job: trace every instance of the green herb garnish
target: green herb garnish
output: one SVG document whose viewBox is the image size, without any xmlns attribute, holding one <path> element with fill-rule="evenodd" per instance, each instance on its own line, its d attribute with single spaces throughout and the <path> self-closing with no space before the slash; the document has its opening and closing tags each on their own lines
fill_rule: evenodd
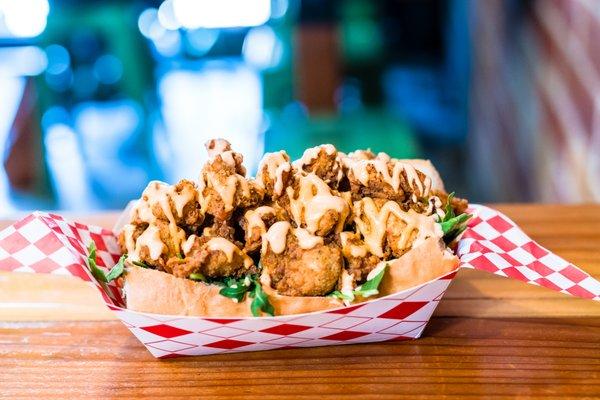
<svg viewBox="0 0 600 400">
<path fill-rule="evenodd" d="M 388 267 L 388 264 L 387 263 L 373 278 L 368 280 L 363 284 L 359 286 L 349 294 L 343 293 L 337 290 L 328 295 L 334 297 L 344 300 L 349 301 L 353 301 L 355 296 L 360 296 L 364 298 L 370 297 L 379 294 L 378 288 Z"/>
<path fill-rule="evenodd" d="M 356 296 L 358 295 L 364 298 L 379 294 L 378 287 L 381 282 L 384 275 L 388 267 L 388 264 L 385 265 L 377 275 L 375 275 L 372 279 L 368 280 L 363 284 L 355 289 L 352 293 Z"/>
<path fill-rule="evenodd" d="M 91 241 L 88 247 L 88 256 L 87 258 L 91 273 L 97 280 L 101 282 L 106 283 L 110 282 L 122 275 L 124 271 L 124 262 L 127 257 L 127 254 L 122 255 L 117 263 L 107 274 L 101 269 L 97 266 L 96 261 L 96 246 L 94 241 Z"/>
<path fill-rule="evenodd" d="M 200 273 L 191 273 L 188 278 L 195 281 L 202 281 L 206 282 L 206 279 L 204 275 Z"/>
<path fill-rule="evenodd" d="M 139 261 L 132 261 L 132 264 L 143 268 L 151 268 L 151 267 L 143 262 Z"/>
<path fill-rule="evenodd" d="M 226 297 L 234 299 L 238 302 L 242 302 L 246 294 L 250 289 L 251 284 L 246 285 L 246 279 L 244 278 L 238 280 L 231 278 L 225 279 L 225 287 L 222 288 L 219 293 L 220 294 Z"/>
<path fill-rule="evenodd" d="M 448 245 L 455 240 L 466 229 L 468 220 L 473 216 L 470 214 L 464 213 L 456 216 L 451 205 L 452 200 L 454 197 L 454 191 L 448 195 L 444 218 L 439 223 L 442 229 L 444 242 Z"/>
<path fill-rule="evenodd" d="M 354 298 L 353 294 L 351 295 L 345 294 L 338 290 L 331 292 L 328 296 L 337 298 L 343 300 L 351 301 L 355 299 Z"/>
<path fill-rule="evenodd" d="M 274 315 L 274 309 L 268 298 L 267 294 L 263 290 L 257 277 L 248 275 L 240 279 L 227 278 L 224 282 L 220 283 L 225 286 L 218 292 L 223 296 L 234 299 L 237 302 L 241 302 L 244 300 L 246 293 L 253 299 L 250 306 L 253 316 L 260 316 L 262 311 L 263 312 L 272 316 Z"/>
<path fill-rule="evenodd" d="M 251 310 L 252 314 L 256 317 L 261 316 L 261 311 L 272 316 L 274 315 L 274 308 L 269 301 L 268 297 L 262 288 L 258 281 L 254 280 L 254 290 L 249 294 L 253 299 L 251 305 Z"/>
</svg>

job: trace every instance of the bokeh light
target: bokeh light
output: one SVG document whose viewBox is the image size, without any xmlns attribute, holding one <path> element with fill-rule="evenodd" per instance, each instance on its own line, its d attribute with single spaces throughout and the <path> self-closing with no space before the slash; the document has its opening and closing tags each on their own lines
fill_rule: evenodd
<svg viewBox="0 0 600 400">
<path fill-rule="evenodd" d="M 47 19 L 50 9 L 49 4 L 47 0 L 0 0 L 0 11 L 4 18 L 4 23 L 9 32 L 16 37 L 34 37 L 40 35 L 46 27 L 47 23 Z"/>
</svg>

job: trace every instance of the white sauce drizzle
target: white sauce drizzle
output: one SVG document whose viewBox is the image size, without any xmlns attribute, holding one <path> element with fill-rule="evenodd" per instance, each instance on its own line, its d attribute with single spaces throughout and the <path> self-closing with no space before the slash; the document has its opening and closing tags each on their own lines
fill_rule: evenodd
<svg viewBox="0 0 600 400">
<path fill-rule="evenodd" d="M 361 258 L 367 256 L 368 251 L 367 247 L 363 244 L 357 244 L 348 241 L 352 238 L 356 238 L 356 234 L 352 232 L 340 232 L 340 238 L 342 246 L 342 250 L 347 257 Z"/>
<path fill-rule="evenodd" d="M 176 251 L 179 252 L 181 242 L 185 239 L 185 235 L 181 229 L 177 226 L 175 216 L 171 207 L 172 202 L 178 217 L 182 217 L 185 205 L 192 201 L 196 201 L 197 191 L 190 185 L 184 185 L 181 191 L 177 192 L 175 187 L 159 181 L 151 181 L 143 192 L 142 197 L 134 209 L 133 214 L 138 216 L 141 220 L 151 225 L 155 224 L 157 219 L 153 212 L 153 206 L 158 205 L 167 219 L 169 224 L 169 229 Z"/>
<path fill-rule="evenodd" d="M 347 157 L 343 159 L 344 165 L 351 171 L 354 176 L 362 185 L 367 186 L 369 182 L 369 165 L 380 175 L 383 180 L 391 186 L 394 191 L 399 191 L 403 172 L 405 174 L 408 184 L 415 193 L 422 197 L 427 197 L 431 189 L 431 179 L 427 175 L 421 182 L 417 171 L 412 165 L 397 161 L 386 161 L 386 157 L 377 158 L 372 160 L 362 159 L 358 159 Z M 388 168 L 389 163 L 393 166 L 391 174 Z"/>
<path fill-rule="evenodd" d="M 278 196 L 282 194 L 284 185 L 283 178 L 283 174 L 291 172 L 292 167 L 289 161 L 289 158 L 284 150 L 278 152 L 270 153 L 266 153 L 260 163 L 256 179 L 258 183 L 262 185 L 264 189 L 268 179 L 274 181 L 274 194 Z"/>
<path fill-rule="evenodd" d="M 330 144 L 325 144 L 313 147 L 305 150 L 301 158 L 297 160 L 293 163 L 296 168 L 302 169 L 304 165 L 309 165 L 316 159 L 317 159 L 321 150 L 324 150 L 327 155 L 332 155 L 336 154 L 336 150 L 334 146 Z"/>
<path fill-rule="evenodd" d="M 140 260 L 139 256 L 141 249 L 145 246 L 147 247 L 149 252 L 149 256 L 151 260 L 158 260 L 163 252 L 167 249 L 165 245 L 161 240 L 159 228 L 153 225 L 149 225 L 146 229 L 138 238 L 135 247 L 134 251 L 132 253 L 134 262 Z"/>
<path fill-rule="evenodd" d="M 291 226 L 289 222 L 285 221 L 278 221 L 270 227 L 268 231 L 262 236 L 262 245 L 261 254 L 265 254 L 267 250 L 267 246 L 270 246 L 272 253 L 279 254 L 283 253 L 286 247 L 286 240 L 287 234 Z"/>
<path fill-rule="evenodd" d="M 192 234 L 187 239 L 182 245 L 181 247 L 183 252 L 185 256 L 187 256 L 191 250 L 192 247 L 197 237 L 196 235 Z"/>
<path fill-rule="evenodd" d="M 261 206 L 255 209 L 246 211 L 244 217 L 247 223 L 245 235 L 247 239 L 251 236 L 254 229 L 258 228 L 261 236 L 266 233 L 266 226 L 263 218 L 268 215 L 276 215 L 276 212 L 274 208 L 269 206 Z"/>
<path fill-rule="evenodd" d="M 343 228 L 346 219 L 350 211 L 348 204 L 342 197 L 334 196 L 326 183 L 313 173 L 309 173 L 303 176 L 298 176 L 299 182 L 298 192 L 296 197 L 292 187 L 286 188 L 290 201 L 290 208 L 293 220 L 299 226 L 305 225 L 309 232 L 314 234 L 318 229 L 319 222 L 328 210 L 333 210 L 339 214 L 339 219 L 335 228 L 335 232 L 340 232 Z"/>
<path fill-rule="evenodd" d="M 299 228 L 293 230 L 293 232 L 297 238 L 299 247 L 303 249 L 311 249 L 318 245 L 323 244 L 323 238 L 312 234 L 305 229 Z"/>
<path fill-rule="evenodd" d="M 406 212 L 402 210 L 399 204 L 393 201 L 388 201 L 379 210 L 372 198 L 365 198 L 354 203 L 354 221 L 358 230 L 364 238 L 365 243 L 370 252 L 379 257 L 383 257 L 383 242 L 386 232 L 389 217 L 391 213 L 406 224 L 402 231 L 397 243 L 399 248 L 405 249 L 409 244 L 409 241 L 415 231 L 416 236 L 412 245 L 414 247 L 421 243 L 426 239 L 433 236 L 441 238 L 442 235 L 439 227 L 435 222 L 434 218 L 416 213 L 413 209 Z"/>
</svg>

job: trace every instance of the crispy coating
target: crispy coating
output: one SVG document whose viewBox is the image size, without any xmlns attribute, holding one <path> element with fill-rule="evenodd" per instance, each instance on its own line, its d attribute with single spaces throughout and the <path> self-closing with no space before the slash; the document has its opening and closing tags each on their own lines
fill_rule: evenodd
<svg viewBox="0 0 600 400">
<path fill-rule="evenodd" d="M 278 199 L 289 185 L 296 170 L 291 164 L 289 155 L 284 151 L 270 153 L 266 153 L 261 161 L 256 178 L 256 181 L 264 187 L 265 197 L 274 200 Z"/>
<path fill-rule="evenodd" d="M 365 281 L 369 272 L 377 266 L 381 259 L 369 252 L 359 234 L 355 232 L 344 232 L 336 236 L 335 241 L 340 245 L 345 262 L 345 269 L 352 277 L 355 284 L 359 284 Z M 341 289 L 341 276 L 338 285 L 338 289 Z M 344 235 L 344 240 L 340 239 Z"/>
<path fill-rule="evenodd" d="M 172 235 L 172 229 L 167 222 L 158 219 L 154 224 L 150 225 L 147 229 L 154 227 L 158 229 L 160 242 L 164 245 L 158 259 L 153 259 L 151 255 L 151 251 L 148 246 L 136 240 L 136 244 L 139 248 L 138 255 L 139 260 L 149 266 L 169 272 L 167 265 L 167 261 L 171 258 L 176 258 L 180 256 L 180 238 L 185 236 L 181 229 L 176 227 L 177 238 Z"/>
<path fill-rule="evenodd" d="M 244 238 L 245 242 L 244 249 L 249 255 L 255 253 L 261 248 L 262 242 L 262 236 L 275 222 L 286 220 L 286 213 L 279 207 L 275 206 L 263 206 L 250 209 L 248 209 L 240 219 L 239 224 L 244 231 Z"/>
<path fill-rule="evenodd" d="M 218 249 L 211 248 L 210 243 L 212 238 L 207 236 L 193 237 L 193 243 L 183 259 L 177 257 L 173 257 L 168 260 L 167 265 L 168 270 L 174 275 L 178 277 L 188 277 L 193 273 L 200 273 L 205 277 L 209 279 L 217 279 L 227 277 L 237 277 L 256 272 L 256 267 L 252 264 L 249 265 L 248 258 L 242 250 L 230 242 L 236 248 L 230 253 L 231 259 L 226 252 Z"/>
<path fill-rule="evenodd" d="M 298 160 L 294 163 L 297 168 L 308 173 L 314 173 L 332 188 L 336 190 L 343 176 L 343 167 L 339 159 L 337 150 L 331 145 L 322 145 L 314 148 L 310 148 L 306 150 L 302 158 Z"/>
<path fill-rule="evenodd" d="M 156 181 L 151 182 L 145 190 L 138 205 L 132 212 L 131 222 L 137 225 L 153 223 L 155 219 L 167 222 L 172 218 L 175 223 L 180 226 L 185 226 L 193 230 L 197 228 L 203 222 L 204 216 L 200 209 L 200 205 L 198 201 L 198 194 L 196 185 L 192 182 L 184 179 L 172 186 Z"/>
<path fill-rule="evenodd" d="M 220 220 L 229 220 L 236 208 L 243 208 L 255 206 L 264 198 L 264 190 L 255 180 L 245 178 L 245 169 L 241 164 L 243 159 L 241 154 L 230 151 L 225 151 L 214 155 L 203 167 L 200 178 L 200 203 L 205 212 Z"/>
<path fill-rule="evenodd" d="M 350 193 L 341 193 L 329 187 L 324 181 L 314 174 L 306 174 L 299 171 L 294 177 L 292 184 L 287 188 L 287 193 L 279 198 L 276 203 L 288 214 L 290 219 L 296 227 L 305 228 L 319 236 L 326 236 L 336 230 L 338 226 L 343 227 L 349 219 L 351 206 Z M 316 219 L 316 226 L 310 226 L 314 223 L 313 219 Z M 336 211 L 335 207 L 339 207 Z"/>
<path fill-rule="evenodd" d="M 329 243 L 319 244 L 310 249 L 303 249 L 299 246 L 297 238 L 293 233 L 289 232 L 286 238 L 286 246 L 283 253 L 277 255 L 268 245 L 261 259 L 263 267 L 268 273 L 271 279 L 271 286 L 281 294 L 292 296 L 320 296 L 328 294 L 334 289 L 342 271 L 343 259 L 340 247 L 333 242 Z"/>
</svg>

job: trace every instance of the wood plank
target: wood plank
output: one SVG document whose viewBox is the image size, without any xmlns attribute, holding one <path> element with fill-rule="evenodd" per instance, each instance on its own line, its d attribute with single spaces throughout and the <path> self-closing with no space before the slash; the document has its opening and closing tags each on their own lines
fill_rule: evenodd
<svg viewBox="0 0 600 400">
<path fill-rule="evenodd" d="M 415 341 L 242 353 L 156 361 L 119 322 L 42 322 L 18 323 L 0 322 L 0 397 L 70 398 L 83 396 L 95 398 L 145 398 L 159 396 L 200 396 L 204 398 L 227 398 L 258 397 L 262 399 L 306 398 L 335 399 L 350 395 L 368 399 L 463 398 L 472 396 L 561 398 L 580 396 L 591 398 L 600 395 L 600 318 L 540 319 L 482 319 L 437 317 L 431 321 L 422 339 Z"/>
</svg>

